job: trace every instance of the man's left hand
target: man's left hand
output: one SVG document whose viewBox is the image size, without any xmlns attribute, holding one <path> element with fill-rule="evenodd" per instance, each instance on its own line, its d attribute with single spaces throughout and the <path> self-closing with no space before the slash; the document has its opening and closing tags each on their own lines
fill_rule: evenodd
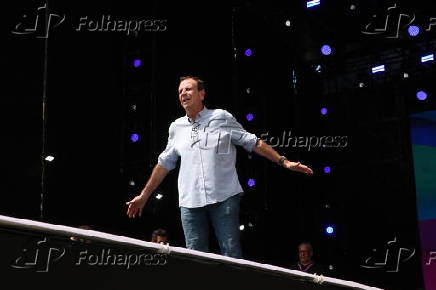
<svg viewBox="0 0 436 290">
<path fill-rule="evenodd" d="M 293 162 L 286 160 L 285 161 L 283 164 L 283 168 L 284 167 L 291 170 L 307 174 L 313 174 L 313 173 L 312 169 L 307 166 L 302 164 L 299 162 Z"/>
</svg>

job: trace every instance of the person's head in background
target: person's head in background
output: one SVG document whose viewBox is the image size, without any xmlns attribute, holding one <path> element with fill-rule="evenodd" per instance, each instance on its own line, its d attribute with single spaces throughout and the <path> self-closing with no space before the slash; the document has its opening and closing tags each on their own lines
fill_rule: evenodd
<svg viewBox="0 0 436 290">
<path fill-rule="evenodd" d="M 91 243 L 91 241 L 89 240 L 74 236 L 73 236 L 69 238 L 71 239 L 70 240 L 78 242 L 87 243 Z M 82 225 L 77 228 L 81 229 L 88 230 L 93 230 L 92 227 L 91 227 L 87 225 Z"/>
<path fill-rule="evenodd" d="M 151 242 L 163 244 L 167 244 L 168 242 L 168 234 L 166 230 L 162 229 L 157 229 L 153 231 L 151 239 Z"/>
<path fill-rule="evenodd" d="M 302 242 L 304 243 L 300 243 L 298 247 L 298 253 L 299 263 L 303 265 L 306 265 L 312 263 L 313 251 L 312 245 L 308 242 Z"/>
</svg>

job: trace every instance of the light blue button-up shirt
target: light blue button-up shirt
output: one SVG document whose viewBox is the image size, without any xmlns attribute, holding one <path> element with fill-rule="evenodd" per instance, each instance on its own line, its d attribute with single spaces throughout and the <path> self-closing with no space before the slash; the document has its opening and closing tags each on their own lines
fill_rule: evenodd
<svg viewBox="0 0 436 290">
<path fill-rule="evenodd" d="M 242 146 L 246 151 L 251 152 L 256 143 L 257 137 L 253 134 L 248 133 L 228 111 L 220 109 L 212 110 L 205 108 L 199 113 L 195 121 L 185 116 L 178 119 L 170 124 L 168 142 L 166 148 L 158 157 L 158 163 L 166 169 L 171 170 L 175 168 L 180 156 L 181 160 L 178 180 L 179 200 L 179 206 L 190 208 L 201 207 L 223 201 L 230 197 L 243 191 L 239 181 L 235 166 L 236 160 L 236 145 Z"/>
</svg>

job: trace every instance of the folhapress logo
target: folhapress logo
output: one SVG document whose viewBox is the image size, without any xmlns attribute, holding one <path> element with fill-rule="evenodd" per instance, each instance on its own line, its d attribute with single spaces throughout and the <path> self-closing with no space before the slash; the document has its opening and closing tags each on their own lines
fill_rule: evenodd
<svg viewBox="0 0 436 290">
<path fill-rule="evenodd" d="M 163 32 L 167 30 L 167 19 L 118 19 L 107 14 L 94 17 L 83 16 L 78 19 L 75 25 L 76 19 L 71 18 L 69 23 L 76 27 L 75 31 L 80 32 L 121 32 L 126 33 L 127 36 L 136 35 L 141 32 Z M 38 38 L 48 38 L 50 31 L 62 24 L 65 20 L 65 14 L 56 14 L 47 12 L 47 3 L 42 6 L 37 8 L 36 12 L 33 16 L 32 13 L 23 14 L 20 21 L 15 25 L 11 32 L 17 35 L 32 35 Z"/>
<path fill-rule="evenodd" d="M 47 241 L 46 236 L 43 240 L 35 242 L 37 243 L 31 246 L 33 247 L 24 248 L 21 254 L 11 265 L 12 268 L 21 269 L 33 269 L 37 272 L 48 272 L 51 264 L 56 261 L 60 259 L 64 256 L 65 252 L 65 248 L 60 248 L 52 247 Z"/>
<path fill-rule="evenodd" d="M 426 255 L 424 255 L 425 261 L 425 265 L 428 266 L 432 265 L 432 263 L 436 263 L 436 251 L 430 251 L 424 254 Z"/>
<path fill-rule="evenodd" d="M 400 247 L 397 241 L 396 237 L 392 240 L 387 242 L 386 247 L 381 250 L 373 249 L 373 254 L 366 258 L 363 265 L 361 265 L 362 268 L 373 269 L 383 269 L 387 272 L 399 272 L 400 268 L 400 264 L 409 260 L 415 255 L 415 249 L 406 248 Z"/>
<path fill-rule="evenodd" d="M 14 29 L 12 31 L 13 34 L 22 35 L 33 35 L 37 38 L 48 38 L 50 30 L 58 26 L 63 23 L 65 19 L 65 15 L 55 14 L 51 13 L 47 15 L 46 11 L 47 9 L 47 3 L 42 6 L 37 8 L 35 15 L 25 14 L 22 17 L 22 21 L 15 25 Z"/>
<path fill-rule="evenodd" d="M 368 24 L 366 24 L 364 28 L 361 32 L 367 35 L 382 35 L 386 37 L 384 38 L 398 39 L 400 35 L 400 31 L 416 22 L 420 23 L 426 27 L 425 31 L 430 33 L 435 25 L 436 27 L 436 17 L 430 17 L 426 19 L 420 19 L 417 21 L 415 13 L 407 13 L 404 11 L 400 10 L 395 2 L 393 5 L 387 8 L 383 15 L 372 15 L 372 17 Z"/>
</svg>

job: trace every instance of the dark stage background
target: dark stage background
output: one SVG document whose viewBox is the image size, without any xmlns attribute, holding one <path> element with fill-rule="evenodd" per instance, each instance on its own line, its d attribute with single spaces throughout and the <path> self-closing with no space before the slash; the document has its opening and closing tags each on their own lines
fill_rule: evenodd
<svg viewBox="0 0 436 290">
<path fill-rule="evenodd" d="M 397 1 L 397 10 L 388 10 L 393 1 L 322 1 L 320 8 L 306 9 L 306 1 L 258 1 L 223 3 L 152 1 L 75 1 L 71 3 L 48 1 L 48 9 L 37 10 L 45 1 L 19 1 L 8 3 L 1 16 L 2 51 L 1 66 L 2 71 L 3 187 L 0 202 L 0 215 L 41 220 L 41 192 L 43 192 L 43 222 L 74 226 L 89 225 L 96 230 L 148 240 L 153 230 L 161 226 L 170 232 L 170 244 L 184 247 L 184 240 L 180 222 L 176 187 L 177 171 L 171 173 L 153 196 L 163 194 L 162 199 L 151 198 L 141 219 L 127 219 L 125 202 L 140 192 L 166 143 L 169 123 L 184 113 L 177 100 L 178 77 L 185 75 L 198 75 L 206 81 L 206 106 L 229 110 L 246 129 L 274 144 L 282 144 L 283 135 L 303 138 L 296 146 L 276 146 L 278 152 L 312 167 L 316 173 L 310 177 L 285 171 L 276 165 L 240 150 L 238 157 L 238 173 L 245 192 L 242 201 L 243 246 L 246 259 L 287 267 L 297 260 L 296 247 L 300 241 L 312 241 L 316 260 L 331 267 L 331 276 L 391 289 L 423 289 L 416 211 L 415 190 L 408 118 L 410 114 L 434 109 L 434 67 L 418 62 L 421 55 L 434 49 L 435 31 L 425 31 L 431 16 L 436 17 L 430 1 L 415 2 Z M 100 21 L 104 15 L 116 20 L 157 20 L 151 31 L 130 32 L 78 30 L 81 19 Z M 361 32 L 379 14 L 378 26 L 388 12 L 392 20 L 401 13 L 415 13 L 422 32 L 416 38 L 410 37 L 401 23 L 398 37 L 388 37 L 396 34 L 395 25 L 375 36 Z M 35 24 L 35 15 L 43 23 L 46 11 L 53 14 L 48 39 L 43 25 L 34 32 L 20 35 L 12 32 Z M 341 145 L 305 147 L 304 137 L 340 138 Z M 44 94 L 46 99 L 45 155 L 54 155 L 53 162 L 42 162 L 43 136 L 42 105 Z M 425 89 L 430 97 L 425 102 L 416 101 L 416 89 Z M 371 67 L 381 64 L 388 66 L 385 73 L 371 75 Z M 334 53 L 325 57 L 319 50 L 323 44 L 331 44 Z M 391 253 L 387 262 L 374 268 L 374 260 L 383 261 L 387 248 Z M 410 260 L 402 248 L 416 251 Z M 129 139 L 134 132 L 140 136 L 136 143 Z M 328 235 L 324 229 L 332 225 L 335 233 Z M 255 114 L 252 122 L 245 119 L 248 113 Z M 249 188 L 247 181 L 255 178 L 255 186 Z M 322 107 L 328 108 L 328 115 L 319 114 Z M 141 66 L 132 66 L 135 59 L 141 59 Z M 42 163 L 46 166 L 42 185 Z M 66 19 L 56 27 L 63 14 Z M 246 55 L 248 47 L 253 54 Z"/>
</svg>

